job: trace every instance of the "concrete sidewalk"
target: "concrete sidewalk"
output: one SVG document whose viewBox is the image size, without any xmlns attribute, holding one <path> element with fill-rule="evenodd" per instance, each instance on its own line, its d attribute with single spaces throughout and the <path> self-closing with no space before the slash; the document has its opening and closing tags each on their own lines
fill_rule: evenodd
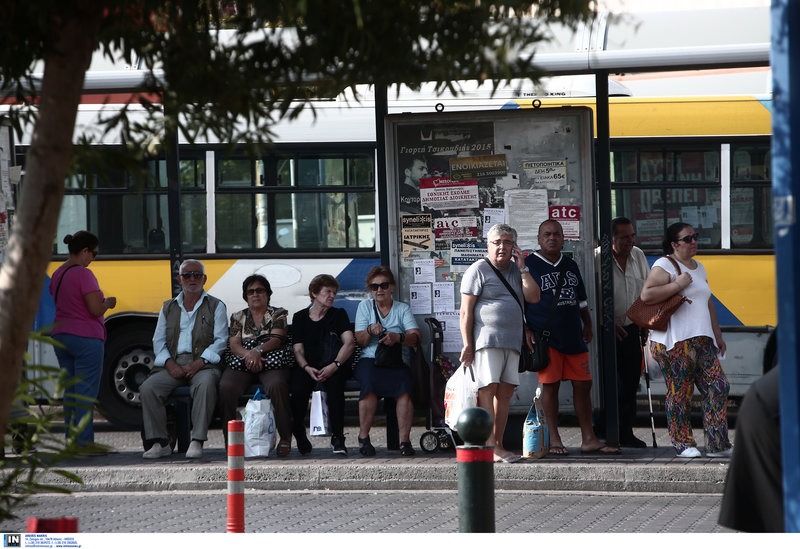
<svg viewBox="0 0 800 549">
<path fill-rule="evenodd" d="M 578 427 L 564 427 L 559 430 L 570 454 L 511 464 L 494 464 L 496 489 L 685 493 L 722 494 L 729 459 L 704 458 L 686 459 L 677 457 L 671 446 L 665 429 L 656 429 L 657 448 L 653 448 L 650 428 L 636 428 L 636 435 L 650 445 L 644 449 L 622 449 L 622 454 L 610 456 L 580 454 L 580 433 Z M 308 456 L 300 456 L 295 447 L 288 458 L 248 458 L 245 463 L 247 488 L 261 490 L 412 490 L 457 489 L 457 466 L 454 452 L 423 453 L 419 447 L 419 438 L 425 431 L 424 426 L 412 429 L 412 442 L 417 452 L 414 457 L 402 457 L 399 452 L 386 450 L 385 428 L 377 426 L 371 431 L 371 439 L 378 452 L 376 457 L 366 458 L 359 455 L 356 442 L 357 427 L 348 427 L 345 432 L 349 453 L 347 457 L 332 455 L 328 437 L 311 438 L 315 448 Z M 201 460 L 188 460 L 182 453 L 156 460 L 145 460 L 141 456 L 143 450 L 139 433 L 110 431 L 101 428 L 96 431 L 96 442 L 112 447 L 116 453 L 59 464 L 59 468 L 75 473 L 83 480 L 83 484 L 76 484 L 50 473 L 43 482 L 66 487 L 77 492 L 227 489 L 227 459 L 220 430 L 211 431 Z M 695 439 L 702 450 L 703 430 L 695 429 Z M 735 433 L 732 429 L 730 435 L 733 442 Z"/>
</svg>

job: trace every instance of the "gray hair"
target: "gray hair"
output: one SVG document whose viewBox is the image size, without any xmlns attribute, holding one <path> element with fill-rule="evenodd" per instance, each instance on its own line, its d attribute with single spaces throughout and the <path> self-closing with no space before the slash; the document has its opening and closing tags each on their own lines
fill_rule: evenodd
<svg viewBox="0 0 800 549">
<path fill-rule="evenodd" d="M 205 273 L 205 268 L 204 264 L 200 261 L 195 259 L 185 259 L 180 265 L 179 269 L 179 273 L 183 272 L 184 267 L 188 264 L 195 264 L 200 266 L 200 269 L 204 275 Z"/>
<path fill-rule="evenodd" d="M 492 234 L 499 236 L 504 234 L 508 234 L 513 235 L 515 242 L 517 238 L 517 232 L 514 228 L 507 224 L 503 223 L 499 223 L 492 226 L 489 230 L 487 234 L 487 240 Z"/>
</svg>

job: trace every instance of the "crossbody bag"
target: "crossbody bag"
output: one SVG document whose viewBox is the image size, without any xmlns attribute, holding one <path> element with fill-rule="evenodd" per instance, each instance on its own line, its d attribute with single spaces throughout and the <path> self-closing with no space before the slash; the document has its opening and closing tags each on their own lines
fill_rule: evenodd
<svg viewBox="0 0 800 549">
<path fill-rule="evenodd" d="M 556 289 L 554 300 L 549 310 L 548 319 L 545 330 L 538 332 L 534 331 L 534 350 L 530 352 L 523 338 L 523 342 L 520 353 L 519 372 L 530 371 L 537 372 L 546 368 L 549 363 L 548 343 L 556 306 L 565 280 L 566 261 L 562 266 L 559 272 L 559 278 Z M 518 304 L 522 312 L 524 322 L 524 305 L 520 300 L 516 293 L 502 274 L 487 258 L 484 258 Z"/>
</svg>

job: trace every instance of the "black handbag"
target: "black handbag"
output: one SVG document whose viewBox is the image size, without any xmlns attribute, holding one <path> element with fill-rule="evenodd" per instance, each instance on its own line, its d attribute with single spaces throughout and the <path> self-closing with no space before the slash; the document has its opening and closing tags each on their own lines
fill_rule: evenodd
<svg viewBox="0 0 800 549">
<path fill-rule="evenodd" d="M 265 370 L 275 370 L 293 367 L 294 361 L 294 356 L 291 343 L 285 342 L 282 345 L 275 349 L 261 353 Z M 223 366 L 239 371 L 250 372 L 244 362 L 244 358 L 233 353 L 228 346 L 223 355 Z M 254 338 L 250 338 L 242 339 L 242 345 L 245 349 L 250 350 L 256 347 L 271 337 L 283 337 L 273 334 L 267 334 Z"/>
<path fill-rule="evenodd" d="M 374 363 L 375 367 L 393 369 L 405 368 L 402 352 L 402 345 L 400 343 L 390 346 L 378 343 L 375 353 Z M 374 300 L 373 303 L 373 309 L 375 313 L 377 323 L 380 323 L 380 318 Z"/>
</svg>

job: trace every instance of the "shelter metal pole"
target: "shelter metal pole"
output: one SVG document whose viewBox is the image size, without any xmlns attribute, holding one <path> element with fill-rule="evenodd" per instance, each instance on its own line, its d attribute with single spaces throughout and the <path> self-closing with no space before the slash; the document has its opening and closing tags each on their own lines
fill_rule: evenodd
<svg viewBox="0 0 800 549">
<path fill-rule="evenodd" d="M 596 333 L 600 335 L 601 361 L 600 366 L 607 444 L 611 446 L 619 446 L 619 425 L 618 380 L 616 361 L 616 345 L 614 319 L 613 271 L 611 228 L 610 131 L 608 93 L 608 71 L 597 71 L 595 75 L 597 131 L 596 148 L 596 179 L 598 207 L 598 224 L 597 233 L 599 237 L 600 252 L 600 294 L 599 325 Z"/>
<path fill-rule="evenodd" d="M 778 362 L 780 369 L 780 410 L 785 532 L 800 532 L 800 379 L 797 359 L 800 349 L 797 333 L 800 298 L 797 287 L 800 276 L 800 237 L 797 224 L 797 197 L 800 192 L 800 169 L 796 166 L 800 154 L 800 71 L 797 56 L 800 46 L 800 3 L 795 0 L 772 0 L 772 19 L 773 123 L 772 150 L 772 178 L 775 257 L 777 278 L 776 287 L 778 318 Z"/>
</svg>

